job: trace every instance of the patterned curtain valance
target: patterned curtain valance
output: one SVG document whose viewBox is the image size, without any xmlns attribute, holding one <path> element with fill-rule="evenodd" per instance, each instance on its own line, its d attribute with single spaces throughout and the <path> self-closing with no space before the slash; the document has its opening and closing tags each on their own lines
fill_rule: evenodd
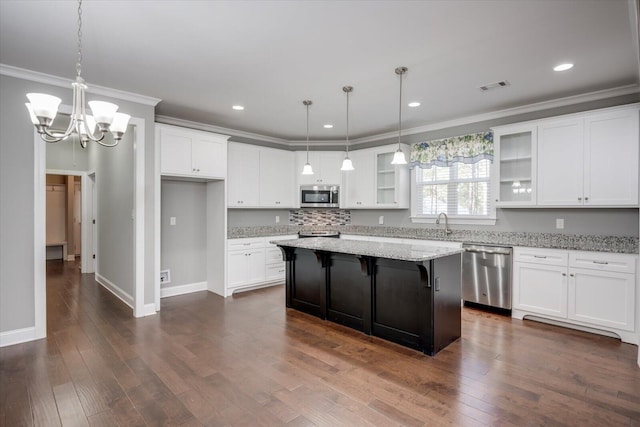
<svg viewBox="0 0 640 427">
<path fill-rule="evenodd" d="M 493 161 L 493 135 L 491 131 L 418 143 L 412 145 L 410 167 L 417 166 L 424 169 L 431 168 L 432 166 L 447 167 L 451 166 L 454 162 L 460 162 L 470 164 L 475 163 L 483 159 L 488 159 Z"/>
</svg>

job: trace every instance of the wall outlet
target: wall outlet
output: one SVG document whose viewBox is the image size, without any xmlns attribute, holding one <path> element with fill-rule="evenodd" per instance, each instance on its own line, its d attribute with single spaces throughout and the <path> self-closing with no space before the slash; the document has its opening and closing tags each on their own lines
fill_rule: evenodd
<svg viewBox="0 0 640 427">
<path fill-rule="evenodd" d="M 277 215 L 275 217 L 275 222 L 276 224 L 280 222 L 280 217 L 281 216 Z"/>
<path fill-rule="evenodd" d="M 176 217 L 170 217 L 170 224 L 171 226 L 175 226 L 176 224 Z"/>
<path fill-rule="evenodd" d="M 160 273 L 160 281 L 161 285 L 168 284 L 171 282 L 170 274 L 170 270 L 168 269 L 166 270 L 162 270 Z"/>
<path fill-rule="evenodd" d="M 379 225 L 383 225 L 384 223 L 384 216 L 380 215 L 382 216 L 379 216 L 379 222 L 378 220 Z"/>
<path fill-rule="evenodd" d="M 556 219 L 556 229 L 564 229 L 564 219 Z"/>
</svg>

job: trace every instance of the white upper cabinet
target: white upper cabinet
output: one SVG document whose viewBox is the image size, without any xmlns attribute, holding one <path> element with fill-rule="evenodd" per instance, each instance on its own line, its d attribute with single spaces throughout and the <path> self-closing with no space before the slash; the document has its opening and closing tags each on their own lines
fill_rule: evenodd
<svg viewBox="0 0 640 427">
<path fill-rule="evenodd" d="M 239 208 L 294 208 L 295 201 L 294 152 L 231 142 L 229 146 L 228 166 L 229 170 L 228 187 L 228 207 Z"/>
<path fill-rule="evenodd" d="M 369 149 L 350 151 L 350 157 L 354 166 L 354 170 L 345 173 L 345 189 L 344 193 L 345 207 L 354 209 L 363 208 L 375 208 L 375 155 L 373 151 Z"/>
<path fill-rule="evenodd" d="M 639 104 L 629 106 L 615 107 L 496 128 L 494 129 L 495 155 L 494 190 L 498 192 L 496 202 L 499 207 L 541 206 L 550 207 L 638 207 L 639 139 Z"/>
<path fill-rule="evenodd" d="M 203 179 L 225 179 L 227 174 L 227 136 L 162 124 L 156 124 L 156 137 L 160 142 L 160 167 L 161 175 L 167 176 L 188 177 Z"/>
<path fill-rule="evenodd" d="M 583 121 L 580 117 L 572 119 L 546 122 L 538 126 L 538 205 L 547 206 L 576 206 L 583 204 Z"/>
<path fill-rule="evenodd" d="M 637 109 L 619 111 L 589 115 L 585 119 L 584 184 L 584 206 L 638 206 L 638 198 L 639 120 Z"/>
<path fill-rule="evenodd" d="M 294 175 L 294 168 L 295 154 L 291 151 L 272 149 L 261 149 L 260 154 L 260 205 L 264 207 L 281 208 L 289 208 L 294 207 L 295 196 Z"/>
<path fill-rule="evenodd" d="M 536 175 L 537 169 L 536 165 L 537 159 L 536 151 L 537 147 L 537 127 L 533 125 L 524 125 L 522 126 L 511 126 L 494 128 L 494 154 L 493 183 L 496 196 L 496 206 L 500 207 L 511 206 L 530 206 L 536 204 Z"/>
<path fill-rule="evenodd" d="M 297 181 L 299 185 L 342 185 L 342 173 L 341 169 L 344 152 L 332 151 L 315 151 L 309 152 L 309 161 L 314 172 L 314 175 L 302 175 L 302 170 L 307 160 L 307 151 L 298 151 L 296 154 L 296 165 L 295 174 L 298 176 Z"/>
<path fill-rule="evenodd" d="M 393 145 L 352 151 L 350 155 L 355 169 L 345 174 L 345 184 L 346 190 L 345 207 L 355 209 L 361 208 L 374 209 L 391 209 L 408 208 L 410 197 L 409 170 L 406 165 L 391 165 L 394 153 L 397 149 L 397 145 Z M 409 158 L 409 149 L 408 145 L 402 145 L 405 156 Z"/>
<path fill-rule="evenodd" d="M 257 147 L 246 144 L 239 144 L 231 142 L 228 148 L 228 179 L 227 183 L 228 199 L 228 207 L 234 207 L 243 208 L 260 207 L 260 196 L 259 192 L 260 180 L 260 151 Z"/>
</svg>

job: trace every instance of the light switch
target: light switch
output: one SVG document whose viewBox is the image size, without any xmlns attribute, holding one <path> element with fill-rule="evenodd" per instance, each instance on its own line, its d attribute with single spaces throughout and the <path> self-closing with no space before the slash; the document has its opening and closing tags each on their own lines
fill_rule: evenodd
<svg viewBox="0 0 640 427">
<path fill-rule="evenodd" d="M 176 217 L 170 217 L 170 224 L 171 226 L 175 226 L 176 224 Z"/>
<path fill-rule="evenodd" d="M 384 223 L 384 216 L 380 215 L 382 216 L 379 216 L 379 225 L 383 225 Z"/>
<path fill-rule="evenodd" d="M 277 215 L 275 217 L 275 222 L 276 224 L 280 222 L 280 217 L 281 216 Z"/>
<path fill-rule="evenodd" d="M 561 219 L 556 219 L 556 229 L 564 229 L 564 219 L 563 219 L 559 218 Z"/>
</svg>

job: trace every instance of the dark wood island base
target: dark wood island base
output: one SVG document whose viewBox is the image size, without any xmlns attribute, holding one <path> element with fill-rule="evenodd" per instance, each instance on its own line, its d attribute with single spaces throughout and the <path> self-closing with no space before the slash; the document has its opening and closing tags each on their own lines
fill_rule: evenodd
<svg viewBox="0 0 640 427">
<path fill-rule="evenodd" d="M 417 261 L 402 260 L 289 246 L 284 242 L 277 242 L 283 253 L 286 264 L 286 306 L 402 345 L 416 349 L 433 356 L 461 336 L 461 316 L 460 253 L 444 254 L 432 259 Z"/>
</svg>

